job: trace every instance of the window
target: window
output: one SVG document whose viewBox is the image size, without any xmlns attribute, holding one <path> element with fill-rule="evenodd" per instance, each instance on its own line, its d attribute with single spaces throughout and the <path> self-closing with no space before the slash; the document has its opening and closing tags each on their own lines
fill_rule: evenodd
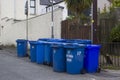
<svg viewBox="0 0 120 80">
<path fill-rule="evenodd" d="M 36 13 L 36 0 L 30 0 L 30 14 L 35 15 Z"/>
</svg>

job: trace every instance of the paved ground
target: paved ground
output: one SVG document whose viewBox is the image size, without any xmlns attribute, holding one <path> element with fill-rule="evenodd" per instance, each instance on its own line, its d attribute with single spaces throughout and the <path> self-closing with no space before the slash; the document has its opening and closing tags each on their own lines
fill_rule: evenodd
<svg viewBox="0 0 120 80">
<path fill-rule="evenodd" d="M 65 73 L 61 73 L 53 72 L 52 67 L 44 66 L 46 65 L 39 65 L 35 63 L 31 63 L 28 58 L 19 58 L 16 56 L 16 52 L 15 49 L 7 49 L 9 48 L 1 50 L 0 51 L 0 80 L 120 80 L 120 71 L 108 70 L 103 71 L 100 73 L 86 74 L 82 75 L 80 74 L 76 75 L 72 75 Z"/>
</svg>

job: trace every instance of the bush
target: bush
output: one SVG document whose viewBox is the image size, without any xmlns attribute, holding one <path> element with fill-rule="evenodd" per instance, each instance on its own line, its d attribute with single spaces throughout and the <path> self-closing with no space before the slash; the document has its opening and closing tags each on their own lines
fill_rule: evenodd
<svg viewBox="0 0 120 80">
<path fill-rule="evenodd" d="M 120 25 L 118 25 L 112 29 L 110 36 L 110 40 L 113 42 L 120 42 Z"/>
</svg>

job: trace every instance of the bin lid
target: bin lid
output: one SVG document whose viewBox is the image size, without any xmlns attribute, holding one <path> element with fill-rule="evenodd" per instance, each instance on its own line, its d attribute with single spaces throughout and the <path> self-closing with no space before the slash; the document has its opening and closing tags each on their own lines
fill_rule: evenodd
<svg viewBox="0 0 120 80">
<path fill-rule="evenodd" d="M 16 42 L 27 42 L 29 40 L 21 39 L 17 39 Z"/>
<path fill-rule="evenodd" d="M 84 44 L 77 44 L 78 46 L 82 48 L 82 47 L 85 48 L 87 46 Z"/>
<path fill-rule="evenodd" d="M 64 47 L 64 44 L 63 43 L 55 42 L 50 46 L 53 47 Z"/>
<path fill-rule="evenodd" d="M 65 39 L 61 39 L 51 38 L 41 38 L 37 40 L 39 41 L 43 41 L 54 42 L 65 42 Z"/>
<path fill-rule="evenodd" d="M 29 41 L 30 44 L 37 44 L 37 41 Z"/>
<path fill-rule="evenodd" d="M 85 48 L 85 45 L 84 44 L 72 43 L 67 43 L 63 46 L 66 48 Z"/>
<path fill-rule="evenodd" d="M 37 41 L 37 44 L 46 44 L 48 42 L 46 41 Z"/>
<path fill-rule="evenodd" d="M 35 45 L 40 44 L 45 44 L 47 42 L 45 41 L 29 41 L 30 44 L 37 44 Z"/>
<path fill-rule="evenodd" d="M 91 40 L 86 40 L 88 39 L 84 40 L 86 39 L 70 39 L 65 41 L 68 43 L 73 43 L 86 44 L 91 44 Z"/>
<path fill-rule="evenodd" d="M 48 42 L 65 42 L 67 40 L 63 39 L 49 39 Z"/>
<path fill-rule="evenodd" d="M 39 41 L 44 44 L 50 44 L 48 45 L 55 43 L 53 42 L 49 42 L 45 41 L 43 42 Z"/>
<path fill-rule="evenodd" d="M 73 39 L 69 39 L 65 41 L 68 43 L 77 43 L 77 41 Z"/>
<path fill-rule="evenodd" d="M 91 44 L 93 42 L 90 40 L 80 40 L 79 42 L 83 43 L 84 44 Z"/>
<path fill-rule="evenodd" d="M 86 45 L 87 50 L 88 49 L 95 48 L 101 48 L 101 45 L 91 44 L 90 44 Z"/>
</svg>

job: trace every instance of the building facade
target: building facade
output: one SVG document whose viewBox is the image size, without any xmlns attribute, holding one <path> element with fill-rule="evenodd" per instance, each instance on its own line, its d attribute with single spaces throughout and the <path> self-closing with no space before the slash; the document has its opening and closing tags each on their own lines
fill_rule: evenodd
<svg viewBox="0 0 120 80">
<path fill-rule="evenodd" d="M 26 19 L 25 11 L 26 3 L 27 0 L 1 0 L 1 5 L 0 3 L 1 7 L 1 19 L 6 17 L 11 18 L 18 20 L 22 20 Z M 28 14 L 29 18 L 32 17 L 37 16 L 43 14 L 44 14 L 51 11 L 51 10 L 50 6 L 49 8 L 45 5 L 40 5 L 40 0 L 28 0 Z M 66 6 L 64 2 L 62 2 L 62 3 L 54 5 L 54 9 L 60 8 L 58 7 L 60 6 L 64 7 L 64 12 L 63 10 L 64 13 L 62 14 L 67 15 L 67 10 Z"/>
<path fill-rule="evenodd" d="M 26 2 L 27 0 L 1 0 L 1 4 L 0 4 L 1 6 L 1 10 L 0 8 L 1 12 L 1 18 L 5 18 L 6 17 L 15 19 L 20 20 L 26 19 L 25 10 Z M 44 5 L 40 5 L 40 1 L 43 1 L 41 0 L 28 0 L 28 12 L 29 17 L 32 17 L 46 13 L 46 12 L 50 12 L 51 10 L 51 6 L 47 7 L 49 6 Z M 54 4 L 54 9 L 56 9 L 62 7 L 64 8 L 63 13 L 63 21 L 68 15 L 68 11 L 65 3 L 63 2 L 60 3 L 55 5 Z M 103 9 L 105 5 L 108 6 L 109 6 L 109 2 L 106 0 L 98 0 L 98 9 L 99 7 L 101 11 Z"/>
<path fill-rule="evenodd" d="M 15 40 L 19 38 L 25 38 L 26 33 L 25 31 L 26 23 L 25 19 L 26 21 L 25 9 L 27 6 L 26 7 L 26 2 L 27 0 L 0 0 L 0 44 L 2 41 L 2 43 L 7 45 L 8 44 L 14 43 L 15 45 Z M 34 40 L 41 37 L 51 37 L 51 19 L 51 10 L 52 12 L 51 6 L 41 5 L 40 4 L 40 0 L 28 0 L 28 14 L 28 18 L 32 18 L 29 21 L 29 35 L 30 33 L 29 39 Z M 54 18 L 54 31 L 55 38 L 60 38 L 61 28 L 61 21 L 66 19 L 66 18 L 68 15 L 68 10 L 65 3 L 64 2 L 60 2 L 62 3 L 56 4 L 53 6 L 54 14 L 53 12 Z M 108 0 L 98 0 L 98 6 L 102 11 L 102 9 L 104 6 L 102 5 L 109 4 L 107 1 Z M 14 19 L 15 20 L 18 20 L 19 23 L 15 23 Z M 56 11 L 58 12 L 55 12 Z M 47 23 L 49 24 L 46 24 Z"/>
</svg>

